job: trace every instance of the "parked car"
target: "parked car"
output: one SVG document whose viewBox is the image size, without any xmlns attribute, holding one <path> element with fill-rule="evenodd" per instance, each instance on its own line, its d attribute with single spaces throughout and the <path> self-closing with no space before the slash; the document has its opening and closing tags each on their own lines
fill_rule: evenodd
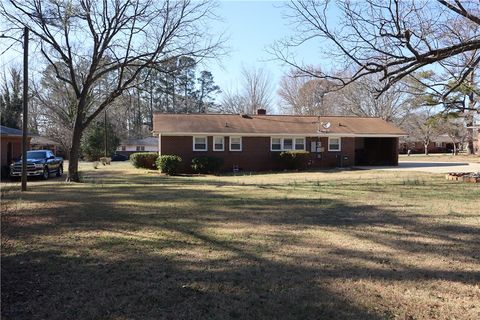
<svg viewBox="0 0 480 320">
<path fill-rule="evenodd" d="M 115 154 L 111 157 L 111 161 L 125 161 L 129 159 L 126 155 L 119 154 Z"/>
<path fill-rule="evenodd" d="M 27 176 L 38 176 L 45 180 L 49 178 L 52 173 L 55 173 L 57 177 L 63 176 L 63 158 L 57 157 L 49 150 L 32 150 L 27 152 Z M 10 165 L 10 176 L 13 178 L 17 177 L 21 177 L 22 173 L 22 161 L 20 160 L 15 162 Z"/>
</svg>

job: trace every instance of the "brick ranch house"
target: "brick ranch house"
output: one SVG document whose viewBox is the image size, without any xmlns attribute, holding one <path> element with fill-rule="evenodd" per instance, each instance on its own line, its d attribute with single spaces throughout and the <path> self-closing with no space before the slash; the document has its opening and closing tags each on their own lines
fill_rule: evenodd
<svg viewBox="0 0 480 320">
<path fill-rule="evenodd" d="M 278 169 L 275 164 L 275 154 L 282 151 L 301 150 L 308 151 L 308 167 L 317 168 L 347 167 L 357 165 L 398 165 L 398 151 L 399 137 L 407 135 L 404 131 L 378 118 L 329 116 L 325 117 L 307 116 L 266 115 L 263 110 L 259 110 L 260 114 L 254 115 L 224 114 L 172 114 L 154 113 L 153 133 L 158 136 L 159 155 L 179 155 L 183 161 L 183 172 L 189 172 L 192 158 L 202 156 L 211 156 L 223 158 L 223 171 L 231 171 L 235 168 L 246 171 L 258 171 Z"/>
</svg>

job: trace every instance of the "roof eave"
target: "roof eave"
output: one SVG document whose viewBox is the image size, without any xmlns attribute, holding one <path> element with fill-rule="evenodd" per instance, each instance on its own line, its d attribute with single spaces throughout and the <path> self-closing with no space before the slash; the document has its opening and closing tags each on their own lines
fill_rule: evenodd
<svg viewBox="0 0 480 320">
<path fill-rule="evenodd" d="M 405 133 L 322 133 L 324 132 L 316 133 L 256 133 L 234 132 L 163 132 L 155 131 L 154 134 L 156 135 L 169 136 L 189 136 L 193 135 L 216 136 L 224 136 L 235 135 L 256 137 L 273 136 L 292 136 L 315 137 L 327 137 L 331 136 L 340 137 L 404 137 L 409 135 Z"/>
</svg>

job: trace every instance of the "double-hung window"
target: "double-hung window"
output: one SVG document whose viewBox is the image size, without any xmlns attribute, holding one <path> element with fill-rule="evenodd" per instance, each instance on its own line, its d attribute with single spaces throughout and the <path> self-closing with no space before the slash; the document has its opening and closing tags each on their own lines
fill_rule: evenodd
<svg viewBox="0 0 480 320">
<path fill-rule="evenodd" d="M 271 151 L 281 151 L 282 149 L 282 139 L 280 138 L 271 138 Z"/>
<path fill-rule="evenodd" d="M 271 151 L 282 151 L 301 150 L 305 150 L 305 138 L 303 137 L 298 138 L 288 137 L 272 137 L 271 140 Z"/>
<path fill-rule="evenodd" d="M 283 150 L 293 150 L 293 140 L 295 139 L 289 138 L 283 138 Z"/>
<path fill-rule="evenodd" d="M 207 151 L 207 137 L 205 136 L 197 136 L 193 137 L 193 151 Z"/>
<path fill-rule="evenodd" d="M 231 136 L 229 139 L 230 148 L 228 149 L 231 151 L 242 151 L 242 137 L 239 137 Z"/>
<path fill-rule="evenodd" d="M 341 138 L 337 137 L 329 137 L 328 140 L 328 151 L 341 151 Z"/>
<path fill-rule="evenodd" d="M 305 150 L 305 138 L 295 138 L 295 150 Z"/>
<path fill-rule="evenodd" d="M 224 151 L 224 137 L 222 136 L 214 136 L 213 139 L 213 151 Z"/>
</svg>

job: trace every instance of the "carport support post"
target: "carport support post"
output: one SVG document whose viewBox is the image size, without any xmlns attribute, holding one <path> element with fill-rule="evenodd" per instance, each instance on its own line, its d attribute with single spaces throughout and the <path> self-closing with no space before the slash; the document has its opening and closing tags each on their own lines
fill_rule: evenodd
<svg viewBox="0 0 480 320">
<path fill-rule="evenodd" d="M 22 96 L 23 104 L 23 117 L 22 140 L 22 166 L 21 187 L 21 191 L 27 191 L 27 136 L 28 124 L 28 46 L 29 30 L 26 26 L 24 29 L 24 38 L 23 45 L 24 49 L 23 70 L 23 98 Z"/>
</svg>

